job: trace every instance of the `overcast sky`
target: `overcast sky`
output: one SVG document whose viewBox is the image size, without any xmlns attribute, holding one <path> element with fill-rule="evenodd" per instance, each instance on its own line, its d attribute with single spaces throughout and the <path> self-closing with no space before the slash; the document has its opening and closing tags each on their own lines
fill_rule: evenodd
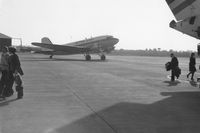
<svg viewBox="0 0 200 133">
<path fill-rule="evenodd" d="M 169 23 L 174 17 L 165 1 L 166 0 L 0 0 L 0 32 L 9 36 L 23 39 L 23 45 L 31 45 L 31 42 L 40 42 L 42 37 L 49 37 L 53 43 L 62 44 L 73 41 L 76 41 L 100 35 L 112 35 L 115 37 L 119 38 L 120 42 L 116 45 L 117 49 L 134 49 L 159 48 L 167 50 L 171 49 L 178 50 L 196 50 L 197 45 L 200 41 L 196 39 L 169 28 Z"/>
</svg>

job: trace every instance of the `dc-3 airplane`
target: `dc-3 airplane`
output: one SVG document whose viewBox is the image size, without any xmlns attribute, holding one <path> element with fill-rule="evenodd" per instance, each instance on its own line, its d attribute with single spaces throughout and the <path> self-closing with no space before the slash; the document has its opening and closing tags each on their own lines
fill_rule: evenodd
<svg viewBox="0 0 200 133">
<path fill-rule="evenodd" d="M 41 51 L 41 53 L 49 55 L 51 59 L 53 56 L 54 55 L 63 55 L 80 54 L 84 54 L 86 60 L 91 60 L 91 58 L 90 54 L 95 54 L 95 53 L 100 55 L 101 60 L 105 60 L 106 58 L 105 54 L 103 53 L 108 53 L 115 49 L 114 45 L 118 43 L 119 41 L 119 39 L 112 37 L 114 36 L 107 35 L 103 35 L 105 36 L 100 36 L 92 38 L 74 42 L 69 43 L 62 45 L 53 44 L 50 40 L 49 38 L 45 37 L 41 39 L 41 43 L 35 42 L 32 43 L 32 45 L 47 49 L 45 51 Z"/>
<path fill-rule="evenodd" d="M 197 39 L 200 39 L 200 0 L 166 0 L 166 1 L 170 8 L 176 19 L 176 21 L 174 20 L 171 21 L 169 25 L 170 27 L 183 33 L 193 37 Z M 199 45 L 198 48 L 199 50 Z"/>
</svg>

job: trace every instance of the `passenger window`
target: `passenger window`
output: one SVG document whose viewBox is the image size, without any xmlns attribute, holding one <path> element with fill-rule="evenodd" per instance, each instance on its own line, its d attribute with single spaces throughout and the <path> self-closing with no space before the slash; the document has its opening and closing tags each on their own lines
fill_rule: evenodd
<svg viewBox="0 0 200 133">
<path fill-rule="evenodd" d="M 194 16 L 190 18 L 189 24 L 193 25 L 195 21 L 196 17 Z"/>
</svg>

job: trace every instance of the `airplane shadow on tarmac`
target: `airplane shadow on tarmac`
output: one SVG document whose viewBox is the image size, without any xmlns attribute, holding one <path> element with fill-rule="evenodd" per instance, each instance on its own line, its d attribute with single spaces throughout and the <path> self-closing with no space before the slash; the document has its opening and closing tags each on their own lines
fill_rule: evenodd
<svg viewBox="0 0 200 133">
<path fill-rule="evenodd" d="M 90 115 L 75 121 L 70 124 L 59 127 L 54 130 L 57 133 L 110 133 L 113 129 L 113 133 L 117 132 L 118 133 L 199 133 L 200 129 L 200 92 L 163 92 L 159 94 L 165 98 L 152 104 L 143 104 L 126 102 L 122 102 L 109 107 Z M 106 124 L 106 127 L 110 129 L 109 131 L 102 127 L 102 123 L 98 122 L 100 118 L 104 123 L 104 128 Z"/>
</svg>

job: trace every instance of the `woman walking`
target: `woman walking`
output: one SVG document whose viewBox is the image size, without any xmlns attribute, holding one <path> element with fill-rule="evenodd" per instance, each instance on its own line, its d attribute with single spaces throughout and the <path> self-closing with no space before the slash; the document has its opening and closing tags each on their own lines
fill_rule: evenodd
<svg viewBox="0 0 200 133">
<path fill-rule="evenodd" d="M 187 77 L 188 79 L 191 73 L 191 80 L 194 80 L 194 74 L 196 71 L 196 66 L 195 68 L 196 62 L 195 53 L 191 53 L 189 65 L 189 74 L 188 72 Z"/>
</svg>

